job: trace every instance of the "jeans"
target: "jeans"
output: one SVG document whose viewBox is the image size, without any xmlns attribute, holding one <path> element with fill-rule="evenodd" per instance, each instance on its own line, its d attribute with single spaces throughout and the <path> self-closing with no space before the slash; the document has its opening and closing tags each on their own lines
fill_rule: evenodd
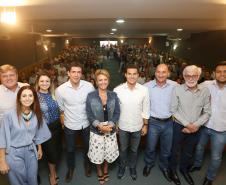
<svg viewBox="0 0 226 185">
<path fill-rule="evenodd" d="M 178 153 L 180 153 L 180 171 L 183 172 L 187 173 L 192 163 L 195 147 L 199 139 L 200 131 L 198 130 L 197 132 L 188 134 L 182 132 L 182 130 L 184 127 L 184 126 L 178 123 L 174 122 L 173 127 L 173 140 L 171 154 L 169 163 L 171 171 L 176 171 L 178 157 Z"/>
<path fill-rule="evenodd" d="M 145 152 L 145 156 L 144 159 L 146 166 L 151 167 L 155 166 L 156 154 L 156 146 L 158 142 L 159 139 L 160 141 L 160 151 L 159 162 L 159 166 L 161 170 L 165 170 L 169 168 L 169 159 L 171 152 L 172 141 L 173 135 L 173 122 L 172 120 L 164 121 L 160 121 L 150 118 L 149 122 L 149 126 L 147 138 L 147 144 Z"/>
<path fill-rule="evenodd" d="M 141 135 L 141 131 L 134 132 L 130 132 L 124 131 L 119 129 L 119 134 L 120 152 L 120 166 L 121 168 L 125 168 L 128 162 L 128 166 L 131 168 L 136 168 L 137 158 L 138 152 L 138 148 L 140 143 Z"/>
<path fill-rule="evenodd" d="M 201 134 L 200 139 L 196 148 L 196 152 L 195 157 L 194 166 L 201 167 L 201 166 L 203 159 L 205 147 L 210 139 L 211 149 L 211 156 L 210 163 L 207 170 L 206 177 L 210 180 L 214 180 L 214 179 L 216 176 L 217 172 L 222 160 L 222 155 L 226 141 L 226 132 L 218 132 L 214 130 L 210 129 L 206 127 L 203 127 L 201 131 Z"/>
<path fill-rule="evenodd" d="M 85 149 L 84 156 L 85 163 L 89 163 L 89 160 L 87 156 L 89 146 L 90 128 L 88 127 L 81 130 L 72 130 L 66 127 L 64 127 L 65 138 L 66 146 L 66 157 L 67 165 L 68 169 L 74 169 L 75 167 L 75 141 L 80 133 L 81 133 L 83 141 L 84 149 Z"/>
</svg>

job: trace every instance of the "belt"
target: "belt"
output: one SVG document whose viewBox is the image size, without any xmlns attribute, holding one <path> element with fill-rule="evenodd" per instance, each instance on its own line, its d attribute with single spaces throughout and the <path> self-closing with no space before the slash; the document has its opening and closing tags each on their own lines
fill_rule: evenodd
<svg viewBox="0 0 226 185">
<path fill-rule="evenodd" d="M 160 118 L 152 117 L 153 116 L 149 117 L 158 121 L 168 121 L 172 119 L 172 117 L 166 118 Z"/>
</svg>

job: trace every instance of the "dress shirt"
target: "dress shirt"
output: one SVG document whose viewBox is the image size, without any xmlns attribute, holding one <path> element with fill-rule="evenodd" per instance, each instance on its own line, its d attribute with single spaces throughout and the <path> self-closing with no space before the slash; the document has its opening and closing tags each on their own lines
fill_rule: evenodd
<svg viewBox="0 0 226 185">
<path fill-rule="evenodd" d="M 122 130 L 130 132 L 135 132 L 141 130 L 141 129 L 143 125 L 143 119 L 149 119 L 150 115 L 150 104 L 148 91 L 147 87 L 144 86 L 137 83 L 132 91 L 128 86 L 127 83 L 123 83 L 125 84 L 120 85 L 114 89 L 114 92 L 116 92 L 118 96 L 120 105 L 120 112 L 121 110 L 119 121 L 119 128 Z"/>
<path fill-rule="evenodd" d="M 177 122 L 185 126 L 191 123 L 196 124 L 194 125 L 200 126 L 207 122 L 211 114 L 210 99 L 210 93 L 208 88 L 202 87 L 199 84 L 198 86 L 196 90 L 197 91 L 190 91 L 188 87 L 184 84 L 179 86 L 178 86 L 174 89 L 172 97 L 171 111 Z"/>
<path fill-rule="evenodd" d="M 205 125 L 207 127 L 211 129 L 215 130 L 219 132 L 225 132 L 226 130 L 226 84 L 221 90 L 218 86 L 215 80 L 211 80 L 213 81 L 206 81 L 201 84 L 203 85 L 209 89 L 211 94 L 211 116 L 209 120 Z"/>
<path fill-rule="evenodd" d="M 17 90 L 13 91 L 9 90 L 8 88 L 1 84 L 0 87 L 0 122 L 3 118 L 3 116 L 5 112 L 11 109 L 16 107 L 16 100 L 17 94 L 20 88 L 25 85 L 29 85 L 25 83 L 20 83 L 19 81 L 16 89 Z"/>
<path fill-rule="evenodd" d="M 86 111 L 86 100 L 88 93 L 92 92 L 94 89 L 93 85 L 89 82 L 82 80 L 81 79 L 78 88 L 76 89 L 73 88 L 71 83 L 70 80 L 59 86 L 56 90 L 56 99 L 58 103 L 59 107 L 62 112 L 64 112 L 64 125 L 68 128 L 74 130 L 80 130 L 89 126 L 89 122 L 87 118 Z"/>
<path fill-rule="evenodd" d="M 153 80 L 143 84 L 148 88 L 150 100 L 150 108 L 151 116 L 154 117 L 162 119 L 168 118 L 172 116 L 172 114 L 170 110 L 170 108 L 172 97 L 172 92 L 174 88 L 174 87 L 178 85 L 175 81 L 169 80 L 166 81 L 166 84 L 161 87 L 156 82 L 156 80 Z"/>
</svg>

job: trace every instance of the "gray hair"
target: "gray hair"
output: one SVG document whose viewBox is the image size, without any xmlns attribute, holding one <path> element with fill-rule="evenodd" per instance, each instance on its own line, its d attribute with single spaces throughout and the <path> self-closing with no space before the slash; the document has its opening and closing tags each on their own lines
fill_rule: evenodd
<svg viewBox="0 0 226 185">
<path fill-rule="evenodd" d="M 189 71 L 193 71 L 198 72 L 196 73 L 200 76 L 202 72 L 202 69 L 199 67 L 195 65 L 189 65 L 185 67 L 183 71 L 183 75 L 184 77 L 188 70 Z"/>
</svg>

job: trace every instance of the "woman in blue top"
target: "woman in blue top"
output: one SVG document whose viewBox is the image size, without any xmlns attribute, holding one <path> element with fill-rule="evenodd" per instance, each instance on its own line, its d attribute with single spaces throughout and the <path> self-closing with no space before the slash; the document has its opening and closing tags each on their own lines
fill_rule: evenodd
<svg viewBox="0 0 226 185">
<path fill-rule="evenodd" d="M 111 163 L 116 160 L 119 155 L 118 147 L 115 129 L 116 123 L 119 119 L 120 113 L 119 101 L 116 93 L 107 90 L 109 83 L 109 72 L 103 69 L 100 69 L 95 72 L 95 76 L 96 84 L 98 88 L 94 91 L 88 94 L 86 102 L 86 106 L 87 116 L 90 123 L 90 138 L 88 156 L 91 162 L 97 165 L 97 171 L 99 183 L 102 184 L 109 180 L 108 169 L 108 163 Z"/>
<path fill-rule="evenodd" d="M 50 174 L 49 178 L 50 182 L 51 185 L 56 185 L 58 180 L 58 177 L 56 171 L 56 164 L 59 159 L 61 151 L 62 143 L 61 144 L 62 138 L 62 129 L 60 121 L 60 113 L 58 105 L 55 99 L 54 100 L 53 90 L 54 88 L 49 75 L 45 72 L 44 72 L 37 77 L 36 85 L 36 89 L 38 96 L 42 113 L 43 113 L 43 117 L 49 128 L 51 132 L 52 136 L 52 138 L 46 142 L 42 144 L 44 155 L 46 156 L 48 163 Z"/>
<path fill-rule="evenodd" d="M 34 89 L 30 86 L 25 86 L 20 88 L 17 95 L 17 106 L 15 109 L 11 110 L 4 115 L 3 120 L 0 124 L 0 172 L 3 174 L 7 174 L 11 185 L 37 185 L 37 181 L 38 159 L 41 159 L 42 155 L 42 149 L 41 144 L 49 139 L 51 135 L 47 126 L 43 121 L 38 99 L 37 95 Z M 36 145 L 38 146 L 38 150 L 36 149 Z"/>
</svg>

